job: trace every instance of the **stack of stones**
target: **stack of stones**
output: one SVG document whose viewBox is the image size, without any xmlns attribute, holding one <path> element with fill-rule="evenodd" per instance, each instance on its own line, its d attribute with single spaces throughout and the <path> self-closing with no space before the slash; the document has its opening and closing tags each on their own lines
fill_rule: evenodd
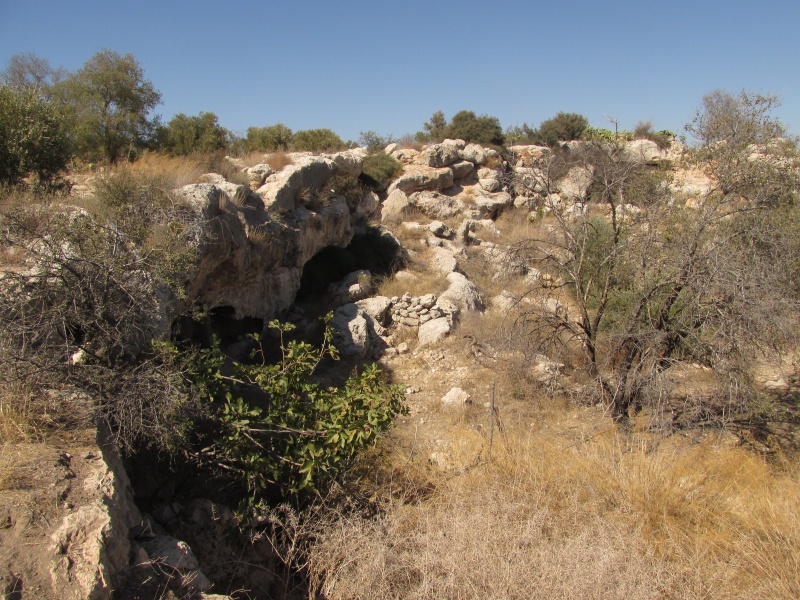
<svg viewBox="0 0 800 600">
<path fill-rule="evenodd" d="M 391 298 L 392 308 L 392 322 L 411 327 L 416 327 L 428 321 L 438 318 L 446 316 L 451 313 L 436 305 L 437 299 L 434 294 L 428 294 L 414 298 L 409 292 L 400 297 L 395 296 Z"/>
</svg>

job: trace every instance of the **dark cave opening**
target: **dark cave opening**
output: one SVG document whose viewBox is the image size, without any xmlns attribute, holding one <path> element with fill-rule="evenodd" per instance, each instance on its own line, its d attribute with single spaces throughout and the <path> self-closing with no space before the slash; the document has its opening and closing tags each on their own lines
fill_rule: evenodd
<svg viewBox="0 0 800 600">
<path fill-rule="evenodd" d="M 320 299 L 325 295 L 330 284 L 341 281 L 347 274 L 360 270 L 368 270 L 374 276 L 385 276 L 403 267 L 407 261 L 407 255 L 395 237 L 380 228 L 371 227 L 354 236 L 351 242 L 346 248 L 334 247 L 326 247 L 319 252 L 304 266 L 301 278 L 301 285 L 295 299 L 297 305 Z"/>
</svg>

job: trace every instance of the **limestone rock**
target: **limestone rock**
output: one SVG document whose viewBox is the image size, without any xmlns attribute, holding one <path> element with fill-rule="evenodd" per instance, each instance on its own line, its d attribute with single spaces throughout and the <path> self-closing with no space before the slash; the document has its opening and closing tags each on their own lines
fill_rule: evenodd
<svg viewBox="0 0 800 600">
<path fill-rule="evenodd" d="M 353 215 L 354 219 L 361 221 L 367 221 L 381 213 L 381 206 L 379 198 L 375 192 L 369 191 L 362 197 L 355 208 Z"/>
<path fill-rule="evenodd" d="M 441 247 L 434 247 L 430 249 L 430 265 L 433 270 L 443 274 L 448 274 L 454 271 L 457 266 L 457 260 L 451 251 Z"/>
<path fill-rule="evenodd" d="M 300 207 L 287 213 L 279 220 L 273 220 L 260 203 L 242 207 L 233 203 L 225 192 L 215 185 L 202 184 L 183 187 L 179 190 L 197 210 L 199 239 L 208 241 L 197 242 L 197 258 L 187 286 L 187 302 L 199 302 L 207 306 L 228 306 L 234 309 L 236 318 L 249 317 L 272 319 L 290 306 L 298 290 L 303 266 L 320 250 L 329 246 L 347 246 L 353 237 L 352 215 L 343 198 L 334 198 L 317 212 Z M 244 201 L 250 203 L 252 198 L 248 196 Z"/>
<path fill-rule="evenodd" d="M 375 329 L 376 323 L 369 314 L 356 304 L 346 304 L 336 310 L 330 323 L 334 329 L 334 343 L 343 357 L 348 358 L 362 359 L 384 350 L 385 344 Z"/>
<path fill-rule="evenodd" d="M 451 332 L 452 325 L 447 317 L 442 317 L 430 320 L 420 325 L 418 332 L 418 348 L 437 343 Z"/>
<path fill-rule="evenodd" d="M 303 190 L 319 190 L 338 169 L 337 164 L 329 158 L 317 157 L 305 157 L 286 167 L 278 173 L 269 177 L 264 184 L 258 191 L 268 209 L 275 211 L 292 211 L 300 204 Z"/>
<path fill-rule="evenodd" d="M 445 224 L 440 221 L 432 221 L 428 226 L 428 230 L 432 233 L 439 238 L 448 239 L 452 238 L 454 234 L 452 230 Z"/>
<path fill-rule="evenodd" d="M 459 157 L 476 165 L 484 165 L 487 159 L 487 152 L 480 144 L 467 144 L 459 153 Z"/>
<path fill-rule="evenodd" d="M 397 179 L 392 182 L 388 189 L 389 194 L 396 190 L 400 190 L 408 194 L 419 191 L 426 190 L 439 190 L 451 187 L 454 181 L 453 171 L 449 168 L 439 168 L 424 166 L 414 165 L 408 167 Z"/>
<path fill-rule="evenodd" d="M 455 407 L 464 406 L 472 403 L 470 395 L 462 389 L 458 387 L 453 387 L 441 399 L 441 403 L 443 407 Z"/>
<path fill-rule="evenodd" d="M 568 199 L 573 202 L 577 201 L 581 201 L 586 198 L 590 186 L 592 182 L 592 173 L 591 168 L 578 166 L 570 168 L 566 176 L 559 180 L 557 184 L 562 197 Z"/>
<path fill-rule="evenodd" d="M 111 598 L 113 582 L 129 563 L 130 543 L 128 539 L 128 531 L 142 519 L 134 503 L 130 483 L 108 432 L 104 427 L 98 432 L 98 442 L 102 451 L 94 461 L 94 468 L 81 484 L 90 501 L 67 514 L 51 535 L 53 560 L 50 570 L 55 597 L 70 599 L 96 598 L 100 599 Z"/>
<path fill-rule="evenodd" d="M 623 159 L 631 162 L 649 164 L 657 164 L 662 158 L 662 152 L 658 146 L 654 141 L 646 139 L 632 140 L 626 143 L 623 149 Z"/>
<path fill-rule="evenodd" d="M 427 166 L 434 167 L 446 167 L 460 160 L 460 150 L 464 149 L 465 144 L 463 140 L 446 140 L 441 143 L 431 145 L 422 152 L 422 159 Z"/>
<path fill-rule="evenodd" d="M 384 222 L 401 222 L 404 214 L 410 206 L 409 200 L 406 194 L 401 189 L 394 189 L 388 196 L 384 202 L 381 211 L 381 220 Z"/>
<path fill-rule="evenodd" d="M 461 160 L 450 165 L 455 180 L 459 180 L 468 177 L 470 177 L 473 173 L 475 166 L 472 162 L 465 160 Z"/>
<path fill-rule="evenodd" d="M 375 297 L 359 300 L 356 304 L 375 321 L 384 327 L 388 326 L 391 320 L 391 312 L 392 302 L 388 297 L 382 296 L 375 296 Z"/>
<path fill-rule="evenodd" d="M 189 545 L 184 542 L 167 535 L 159 535 L 142 543 L 142 547 L 148 554 L 152 562 L 162 564 L 176 569 L 185 570 L 196 570 L 199 564 Z"/>
<path fill-rule="evenodd" d="M 427 191 L 413 193 L 409 198 L 409 202 L 420 209 L 428 216 L 435 219 L 447 219 L 462 213 L 465 208 L 464 203 L 458 199 L 434 192 Z"/>
<path fill-rule="evenodd" d="M 482 311 L 484 307 L 482 299 L 476 286 L 471 282 L 461 273 L 454 272 L 447 275 L 447 279 L 450 284 L 447 290 L 440 295 L 438 301 L 439 306 L 443 307 L 448 306 L 457 311 Z"/>
</svg>

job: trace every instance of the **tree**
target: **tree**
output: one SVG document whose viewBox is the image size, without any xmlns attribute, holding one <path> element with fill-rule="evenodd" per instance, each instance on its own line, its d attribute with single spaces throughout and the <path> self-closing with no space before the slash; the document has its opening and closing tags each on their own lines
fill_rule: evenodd
<svg viewBox="0 0 800 600">
<path fill-rule="evenodd" d="M 225 128 L 219 125 L 217 116 L 210 112 L 202 112 L 197 116 L 188 116 L 182 113 L 176 114 L 169 122 L 166 127 L 161 128 L 158 134 L 160 145 L 174 155 L 186 155 L 196 152 L 209 153 L 224 149 L 228 146 L 229 134 Z"/>
<path fill-rule="evenodd" d="M 487 115 L 476 116 L 473 111 L 460 111 L 454 115 L 445 130 L 446 137 L 453 139 L 462 139 L 468 143 L 501 146 L 505 140 L 502 128 L 498 119 Z"/>
<path fill-rule="evenodd" d="M 63 103 L 71 129 L 76 152 L 86 158 L 103 158 L 111 162 L 129 157 L 137 150 L 143 147 L 148 137 L 153 133 L 155 122 L 147 116 L 161 102 L 161 95 L 144 76 L 144 72 L 134 57 L 129 54 L 122 56 L 111 50 L 102 50 L 86 62 L 81 69 L 70 75 L 60 84 L 55 87 L 54 92 Z"/>
<path fill-rule="evenodd" d="M 65 168 L 70 158 L 68 140 L 61 118 L 51 103 L 38 96 L 35 88 L 14 87 L 3 85 L 0 89 L 0 184 L 15 186 L 20 184 L 24 178 L 30 175 L 35 175 L 37 185 L 47 186 L 53 183 Z"/>
<path fill-rule="evenodd" d="M 542 122 L 537 130 L 532 133 L 533 143 L 550 146 L 555 146 L 560 142 L 580 139 L 584 131 L 588 126 L 588 120 L 580 114 L 559 112 L 556 116 Z"/>
<path fill-rule="evenodd" d="M 417 134 L 417 138 L 421 141 L 434 142 L 440 142 L 445 139 L 446 133 L 447 121 L 443 112 L 441 111 L 434 112 L 429 121 L 425 122 L 422 127 L 424 131 Z"/>
<path fill-rule="evenodd" d="M 793 195 L 799 183 L 797 148 L 771 136 L 783 130 L 766 114 L 773 102 L 767 97 L 742 95 L 734 106 L 723 102 L 725 119 L 718 119 L 718 102 L 707 103 L 689 128 L 704 140 L 693 159 L 718 182 L 693 210 L 674 202 L 663 174 L 629 160 L 621 144 L 589 142 L 578 163 L 592 178 L 592 197 L 600 205 L 592 210 L 567 210 L 557 194 L 559 181 L 548 178 L 547 172 L 565 172 L 554 163 L 563 159 L 556 153 L 544 159 L 537 184 L 557 224 L 519 247 L 520 254 L 545 275 L 530 294 L 564 300 L 569 310 L 552 310 L 547 302 L 533 303 L 519 318 L 524 332 L 537 340 L 538 347 L 552 349 L 561 343 L 581 350 L 589 373 L 598 381 L 601 393 L 616 419 L 625 421 L 645 405 L 657 411 L 665 406 L 666 391 L 665 378 L 678 364 L 695 363 L 711 368 L 717 383 L 716 403 L 683 405 L 684 418 L 699 419 L 741 408 L 754 397 L 748 362 L 754 351 L 777 348 L 794 334 L 789 324 L 797 306 L 796 285 L 785 272 L 798 273 L 791 249 L 797 249 L 798 235 L 792 228 L 798 217 Z M 736 126 L 730 126 L 729 115 L 735 115 Z"/>
<path fill-rule="evenodd" d="M 245 142 L 246 151 L 276 152 L 289 150 L 293 136 L 292 130 L 288 127 L 281 123 L 264 127 L 248 127 Z"/>
<path fill-rule="evenodd" d="M 300 130 L 293 135 L 291 145 L 292 149 L 298 151 L 321 152 L 331 152 L 341 150 L 347 147 L 347 144 L 333 131 L 327 128 L 320 128 L 318 129 Z"/>
<path fill-rule="evenodd" d="M 65 74 L 63 68 L 54 69 L 47 60 L 40 57 L 33 53 L 14 54 L 9 60 L 6 69 L 0 75 L 0 80 L 3 84 L 15 87 L 40 91 L 49 87 L 63 79 Z"/>
</svg>

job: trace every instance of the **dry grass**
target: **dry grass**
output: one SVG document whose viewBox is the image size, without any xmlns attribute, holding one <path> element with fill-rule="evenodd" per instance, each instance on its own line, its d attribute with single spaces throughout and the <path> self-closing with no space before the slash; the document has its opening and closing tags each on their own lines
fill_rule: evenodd
<svg viewBox="0 0 800 600">
<path fill-rule="evenodd" d="M 293 164 L 293 159 L 288 153 L 282 152 L 277 152 L 269 154 L 265 158 L 265 162 L 277 173 L 287 166 Z"/>
<path fill-rule="evenodd" d="M 422 461 L 412 461 L 406 448 L 384 453 L 382 492 L 387 491 L 386 473 L 394 487 L 379 517 L 369 520 L 348 516 L 329 522 L 312 554 L 312 571 L 327 598 L 797 598 L 800 594 L 800 516 L 795 506 L 800 489 L 795 468 L 777 468 L 741 449 L 710 439 L 695 445 L 672 439 L 624 437 L 607 426 L 584 438 L 569 436 L 552 419 L 536 431 L 520 427 L 496 438 L 491 461 L 476 460 L 485 456 L 486 439 L 472 428 L 450 432 L 460 441 L 451 448 L 452 471 L 434 475 Z M 419 484 L 424 472 L 431 483 Z M 422 488 L 429 490 L 421 500 L 418 490 Z"/>
<path fill-rule="evenodd" d="M 377 295 L 391 297 L 395 296 L 402 297 L 406 292 L 414 296 L 418 296 L 431 293 L 437 296 L 447 289 L 449 284 L 443 274 L 432 272 L 426 267 L 412 264 L 409 268 L 395 275 L 381 279 L 378 285 Z"/>
<path fill-rule="evenodd" d="M 123 165 L 119 169 L 128 170 L 136 174 L 152 178 L 153 177 L 166 178 L 172 187 L 178 187 L 199 182 L 202 175 L 208 172 L 203 160 L 199 157 L 175 156 L 153 152 L 143 154 L 136 162 Z"/>
</svg>

